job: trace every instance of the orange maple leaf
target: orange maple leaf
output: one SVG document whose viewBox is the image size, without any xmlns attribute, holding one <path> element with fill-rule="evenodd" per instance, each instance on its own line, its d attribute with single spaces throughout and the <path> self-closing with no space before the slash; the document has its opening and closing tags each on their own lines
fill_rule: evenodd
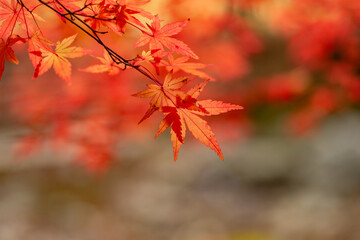
<svg viewBox="0 0 360 240">
<path fill-rule="evenodd" d="M 178 59 L 174 59 L 173 55 L 169 54 L 168 57 L 168 62 L 164 60 L 160 62 L 165 66 L 167 71 L 171 71 L 175 73 L 176 72 L 180 70 L 185 72 L 199 77 L 204 79 L 208 79 L 214 81 L 215 79 L 210 76 L 206 73 L 198 69 L 202 69 L 208 66 L 205 64 L 200 63 L 188 62 L 190 58 L 186 56 L 177 58 Z"/>
<path fill-rule="evenodd" d="M 158 107 L 170 106 L 175 107 L 176 96 L 184 96 L 184 92 L 179 90 L 188 82 L 188 77 L 173 78 L 170 72 L 165 78 L 163 85 L 147 84 L 148 89 L 142 91 L 132 95 L 134 96 L 144 98 L 152 98 L 150 101 L 150 105 L 154 107 Z"/>
<path fill-rule="evenodd" d="M 141 98 L 151 98 L 150 103 L 150 107 L 139 122 L 139 125 L 143 121 L 148 118 L 156 111 L 160 108 L 166 106 L 175 107 L 176 99 L 177 96 L 185 96 L 184 92 L 180 90 L 188 81 L 188 77 L 173 78 L 170 72 L 165 78 L 163 85 L 147 84 L 148 89 L 142 91 L 132 95 Z"/>
<path fill-rule="evenodd" d="M 160 49 L 158 55 L 162 54 L 165 47 L 174 52 L 182 55 L 187 56 L 198 59 L 198 57 L 185 43 L 181 41 L 171 37 L 172 36 L 178 34 L 182 29 L 187 24 L 189 20 L 164 25 L 163 27 L 160 27 L 160 20 L 156 14 L 153 19 L 151 25 L 146 24 L 151 31 L 151 33 L 144 31 L 142 31 L 144 35 L 140 37 L 134 45 L 134 47 L 140 47 L 149 44 L 150 50 L 155 50 Z"/>
<path fill-rule="evenodd" d="M 121 68 L 123 68 L 123 64 L 116 64 L 113 60 L 109 55 L 105 49 L 104 52 L 104 56 L 103 58 L 99 57 L 96 58 L 103 64 L 98 64 L 90 66 L 84 69 L 80 69 L 83 71 L 93 73 L 107 73 L 110 75 L 114 75 L 118 74 Z"/>
<path fill-rule="evenodd" d="M 56 45 L 55 50 L 49 49 L 40 48 L 41 55 L 42 59 L 41 60 L 36 67 L 35 73 L 34 74 L 34 78 L 39 76 L 46 72 L 53 66 L 54 69 L 57 75 L 64 79 L 67 83 L 71 83 L 71 63 L 66 58 L 75 58 L 83 56 L 91 52 L 90 51 L 79 47 L 69 47 L 76 38 L 77 34 L 73 35 L 73 36 L 66 38 L 60 42 L 59 40 Z"/>
</svg>

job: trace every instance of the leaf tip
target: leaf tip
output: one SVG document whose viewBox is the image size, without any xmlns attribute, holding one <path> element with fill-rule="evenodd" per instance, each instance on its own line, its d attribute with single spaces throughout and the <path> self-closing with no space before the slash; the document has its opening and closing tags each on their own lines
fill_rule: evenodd
<svg viewBox="0 0 360 240">
<path fill-rule="evenodd" d="M 178 156 L 178 152 L 174 152 L 174 161 L 173 159 L 174 163 L 177 161 Z"/>
</svg>

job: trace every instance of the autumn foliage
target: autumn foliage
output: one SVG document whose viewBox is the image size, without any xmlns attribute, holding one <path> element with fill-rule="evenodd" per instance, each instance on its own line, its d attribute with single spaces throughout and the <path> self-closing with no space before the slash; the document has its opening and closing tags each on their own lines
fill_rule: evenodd
<svg viewBox="0 0 360 240">
<path fill-rule="evenodd" d="M 56 0 L 52 1 L 32 0 L 0 0 L 1 60 L 0 71 L 2 76 L 5 66 L 5 61 L 18 64 L 18 60 L 13 49 L 15 44 L 27 44 L 28 54 L 34 69 L 33 79 L 45 75 L 52 68 L 58 77 L 64 80 L 68 85 L 60 87 L 66 90 L 58 95 L 44 93 L 39 103 L 37 88 L 30 88 L 20 94 L 15 111 L 22 121 L 31 126 L 35 131 L 19 142 L 18 151 L 28 154 L 49 136 L 53 144 L 72 144 L 78 147 L 78 159 L 87 163 L 89 167 L 94 169 L 105 167 L 112 156 L 118 137 L 124 124 L 122 108 L 131 92 L 125 92 L 124 81 L 116 81 L 114 76 L 128 69 L 135 69 L 138 73 L 138 79 L 146 78 L 153 84 L 147 84 L 147 89 L 132 95 L 142 98 L 150 98 L 149 107 L 139 123 L 150 117 L 156 112 L 161 112 L 164 116 L 156 136 L 170 128 L 175 160 L 184 141 L 187 128 L 200 142 L 213 149 L 223 161 L 223 154 L 212 130 L 202 116 L 216 115 L 230 111 L 242 109 L 240 106 L 211 100 L 197 100 L 209 80 L 215 80 L 202 70 L 207 65 L 190 60 L 199 58 L 190 47 L 176 37 L 188 23 L 189 19 L 164 25 L 159 17 L 141 8 L 150 1 L 74 0 Z M 82 67 L 80 71 L 95 74 L 104 73 L 108 75 L 108 79 L 98 84 L 102 87 L 90 86 L 82 80 L 72 80 L 73 72 L 71 60 L 85 56 L 90 55 L 98 59 L 99 63 Z M 104 39 L 109 35 L 113 38 L 125 38 L 129 28 L 138 31 L 141 35 L 134 43 L 126 48 L 143 48 L 143 52 L 126 59 L 120 51 L 116 51 L 113 45 Z M 55 14 L 63 24 L 70 25 L 76 32 L 55 42 L 49 38 L 51 26 L 41 27 L 48 14 Z M 76 46 L 77 34 L 87 35 L 88 41 L 92 41 L 104 51 L 96 51 Z M 194 81 L 196 77 L 204 80 L 186 89 L 188 83 Z M 113 88 L 119 88 L 119 93 Z"/>
<path fill-rule="evenodd" d="M 49 142 L 54 149 L 65 149 L 75 152 L 75 157 L 92 169 L 100 169 L 107 166 L 123 138 L 134 137 L 142 138 L 141 134 L 151 129 L 156 120 L 160 121 L 156 137 L 169 128 L 175 161 L 188 132 L 223 158 L 219 144 L 208 122 L 213 123 L 220 129 L 222 136 L 232 139 L 250 135 L 275 121 L 280 121 L 284 129 L 297 136 L 308 134 L 332 114 L 350 109 L 358 109 L 360 96 L 359 47 L 360 3 L 352 0 L 210 0 L 205 3 L 201 0 L 133 0 L 65 0 L 0 0 L 0 75 L 4 75 L 12 94 L 9 110 L 16 120 L 32 130 L 18 144 L 18 153 L 28 154 Z M 5 62 L 26 64 L 31 63 L 33 73 L 8 71 L 13 66 Z M 221 118 L 206 118 L 243 107 L 217 100 L 219 95 L 227 102 L 237 103 L 247 107 L 243 111 L 230 113 Z M 23 57 L 16 58 L 27 49 L 30 61 Z M 149 101 L 144 106 L 142 100 Z"/>
</svg>

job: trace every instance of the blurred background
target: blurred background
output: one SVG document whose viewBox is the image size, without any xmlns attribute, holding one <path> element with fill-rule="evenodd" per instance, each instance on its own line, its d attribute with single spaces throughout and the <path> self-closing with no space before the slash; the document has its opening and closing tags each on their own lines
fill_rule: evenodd
<svg viewBox="0 0 360 240">
<path fill-rule="evenodd" d="M 169 134 L 164 134 L 153 140 L 161 118 L 158 114 L 140 125 L 136 125 L 148 106 L 148 102 L 130 96 L 146 87 L 147 80 L 130 70 L 114 75 L 84 73 L 78 70 L 97 63 L 97 59 L 86 57 L 72 61 L 73 71 L 72 85 L 68 86 L 51 71 L 36 79 L 32 79 L 33 69 L 23 46 L 16 46 L 15 51 L 21 65 L 7 64 L 0 87 L 0 239 L 92 239 L 243 240 L 360 240 L 360 113 L 359 109 L 360 87 L 360 2 L 351 0 L 182 0 L 154 0 L 143 7 L 148 11 L 159 14 L 164 23 L 192 19 L 178 37 L 190 46 L 209 67 L 205 71 L 217 80 L 210 82 L 202 95 L 202 99 L 210 98 L 243 105 L 246 109 L 207 119 L 215 132 L 224 153 L 225 161 L 221 162 L 214 152 L 188 137 L 175 164 Z M 142 51 L 131 47 L 140 34 L 128 27 L 124 36 L 110 35 L 105 37 L 121 55 L 131 58 Z M 55 41 L 74 34 L 77 30 L 69 25 L 65 27 L 58 17 L 40 9 L 55 24 L 50 28 L 44 23 L 40 23 L 50 40 Z M 102 56 L 102 49 L 80 32 L 74 45 L 96 50 L 95 57 Z"/>
</svg>

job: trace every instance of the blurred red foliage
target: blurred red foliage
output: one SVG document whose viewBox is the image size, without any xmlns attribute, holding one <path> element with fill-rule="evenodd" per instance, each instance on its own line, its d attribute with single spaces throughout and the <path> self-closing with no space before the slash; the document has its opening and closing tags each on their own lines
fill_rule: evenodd
<svg viewBox="0 0 360 240">
<path fill-rule="evenodd" d="M 205 96 L 213 98 L 221 94 L 224 100 L 239 103 L 246 108 L 241 114 L 229 114 L 227 118 L 230 124 L 220 127 L 220 134 L 229 138 L 240 137 L 258 129 L 265 119 L 285 119 L 284 125 L 292 132 L 298 135 L 311 133 L 322 121 L 332 114 L 359 106 L 360 92 L 360 1 L 348 0 L 292 0 L 288 1 L 274 0 L 210 0 L 205 2 L 200 0 L 162 0 L 138 6 L 147 11 L 136 12 L 135 5 L 130 5 L 122 12 L 120 24 L 115 35 L 104 37 L 126 56 L 138 56 L 133 64 L 156 70 L 162 80 L 169 71 L 177 78 L 186 73 L 195 86 L 198 78 L 225 81 L 224 85 L 210 83 Z M 75 66 L 91 73 L 98 71 L 98 77 L 90 79 L 86 73 L 76 72 L 70 88 L 58 82 L 41 77 L 26 85 L 19 77 L 21 73 L 8 73 L 7 77 L 11 79 L 12 110 L 18 121 L 34 130 L 22 143 L 22 152 L 31 152 L 46 132 L 52 142 L 76 150 L 80 159 L 93 169 L 103 168 L 111 158 L 122 135 L 144 134 L 152 125 L 147 123 L 139 130 L 134 123 L 139 122 L 139 112 L 146 112 L 147 106 L 129 95 L 142 89 L 143 83 L 138 74 L 131 71 L 121 71 L 116 77 L 105 73 L 117 73 L 120 69 L 107 62 L 105 54 L 101 66 L 95 60 L 91 69 L 82 61 L 73 61 Z M 88 48 L 98 50 L 94 43 L 88 43 L 85 35 L 79 34 L 79 43 Z M 74 31 L 59 27 L 57 34 L 64 38 Z M 137 46 L 151 45 L 141 53 L 131 47 L 138 38 Z M 151 19 L 147 13 L 155 11 L 167 21 L 162 23 L 158 17 Z M 5 62 L 5 52 L 17 45 L 3 42 L 2 47 Z M 141 29 L 142 36 L 124 25 L 124 21 Z M 54 27 L 44 26 L 40 23 L 45 32 L 51 32 Z M 169 42 L 176 33 L 177 45 Z M 104 16 L 109 13 L 94 10 L 96 14 Z M 128 34 L 127 38 L 117 38 L 124 33 Z M 182 42 L 188 44 L 194 51 L 189 50 Z M 201 62 L 190 60 L 199 56 Z M 211 121 L 218 125 L 219 117 Z M 50 15 L 50 19 L 57 19 L 57 15 Z M 63 23 L 54 20 L 54 25 Z M 169 22 L 176 22 L 172 25 L 165 25 Z M 141 23 L 144 18 L 148 25 Z M 108 22 L 106 27 L 113 28 Z"/>
</svg>

